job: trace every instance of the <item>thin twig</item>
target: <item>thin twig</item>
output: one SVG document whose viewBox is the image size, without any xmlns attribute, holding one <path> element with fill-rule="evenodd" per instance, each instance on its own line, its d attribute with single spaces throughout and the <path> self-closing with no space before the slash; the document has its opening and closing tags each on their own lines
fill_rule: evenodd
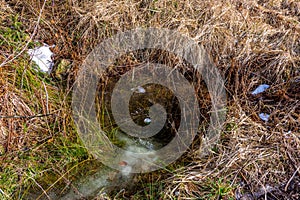
<svg viewBox="0 0 300 200">
<path fill-rule="evenodd" d="M 42 114 L 27 116 L 20 116 L 16 115 L 12 116 L 1 116 L 0 114 L 0 119 L 10 119 L 17 118 L 21 119 L 23 118 L 30 119 L 34 118 L 45 117 L 55 115 L 52 113 L 48 113 L 50 114 Z"/>
<path fill-rule="evenodd" d="M 47 89 L 45 85 L 44 81 L 42 81 L 46 96 L 46 113 L 49 113 L 49 101 L 48 103 L 49 99 Z"/>
<path fill-rule="evenodd" d="M 299 174 L 300 167 L 300 165 L 293 174 L 292 176 L 287 183 L 284 189 L 286 192 L 288 189 L 288 187 L 291 182 L 296 175 L 298 171 Z"/>
<path fill-rule="evenodd" d="M 4 195 L 5 197 L 9 198 L 11 196 L 7 195 L 0 187 L 0 193 Z"/>
<path fill-rule="evenodd" d="M 29 177 L 43 192 L 43 195 L 44 193 L 46 197 L 50 200 L 52 199 L 50 197 L 40 184 L 37 182 L 36 181 L 33 177 Z"/>
</svg>

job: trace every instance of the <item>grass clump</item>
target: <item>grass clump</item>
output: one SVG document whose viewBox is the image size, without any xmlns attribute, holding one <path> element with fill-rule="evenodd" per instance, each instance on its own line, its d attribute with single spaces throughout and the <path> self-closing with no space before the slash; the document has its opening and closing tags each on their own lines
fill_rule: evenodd
<svg viewBox="0 0 300 200">
<path fill-rule="evenodd" d="M 29 190 L 36 188 L 43 191 L 47 190 L 47 186 L 51 185 L 61 177 L 72 177 L 76 172 L 76 166 L 81 162 L 90 158 L 86 150 L 82 145 L 76 134 L 76 129 L 70 116 L 68 104 L 66 103 L 69 99 L 69 95 L 58 87 L 57 88 L 56 84 L 49 76 L 38 71 L 30 61 L 26 52 L 28 48 L 32 48 L 39 43 L 30 42 L 22 53 L 21 50 L 30 38 L 29 34 L 25 31 L 27 24 L 23 24 L 24 18 L 11 9 L 6 2 L 1 1 L 0 11 L 1 15 L 0 22 L 1 50 L 0 63 L 2 64 L 9 58 L 21 52 L 21 54 L 13 60 L 0 68 L 0 145 L 1 149 L 0 160 L 1 165 L 0 170 L 0 199 L 23 199 Z M 64 178 L 61 182 L 66 183 Z"/>
</svg>

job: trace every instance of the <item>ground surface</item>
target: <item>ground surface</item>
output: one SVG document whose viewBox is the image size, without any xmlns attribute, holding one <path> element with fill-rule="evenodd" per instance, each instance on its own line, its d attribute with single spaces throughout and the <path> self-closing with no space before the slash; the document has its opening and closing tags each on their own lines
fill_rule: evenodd
<svg viewBox="0 0 300 200">
<path fill-rule="evenodd" d="M 27 190 L 34 190 L 44 193 L 44 199 L 50 189 L 59 185 L 70 186 L 77 175 L 84 173 L 84 165 L 94 159 L 83 146 L 76 132 L 70 107 L 71 89 L 76 76 L 76 71 L 93 47 L 106 38 L 118 32 L 140 27 L 152 27 L 173 29 L 192 38 L 204 47 L 224 78 L 228 95 L 227 116 L 220 142 L 206 158 L 199 158 L 199 139 L 197 139 L 184 156 L 166 169 L 138 176 L 135 185 L 125 190 L 118 190 L 104 198 L 170 199 L 299 199 L 300 187 L 300 2 L 296 0 L 273 0 L 269 1 L 245 0 L 232 1 L 228 0 L 188 1 L 160 0 L 162 1 L 134 0 L 110 1 L 106 0 L 82 1 L 73 0 L 59 1 L 14 0 L 10 1 L 0 0 L 0 168 L 0 199 L 21 199 Z M 27 49 L 43 44 L 56 45 L 53 49 L 56 69 L 63 62 L 69 63 L 70 69 L 62 73 L 53 73 L 49 76 L 33 69 L 33 64 L 26 53 Z M 250 94 L 259 84 L 268 84 L 271 88 L 260 94 L 254 95 Z M 146 60 L 132 60 L 129 55 L 119 62 L 127 67 Z M 154 54 L 145 58 L 155 61 L 174 62 Z M 258 117 L 261 112 L 271 114 L 269 119 L 266 123 Z"/>
</svg>

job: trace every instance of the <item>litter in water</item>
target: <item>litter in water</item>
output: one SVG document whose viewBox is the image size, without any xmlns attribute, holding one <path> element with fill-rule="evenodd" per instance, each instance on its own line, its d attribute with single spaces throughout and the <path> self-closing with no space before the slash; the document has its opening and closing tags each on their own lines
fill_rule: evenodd
<svg viewBox="0 0 300 200">
<path fill-rule="evenodd" d="M 149 124 L 151 123 L 151 119 L 149 118 L 145 118 L 144 121 L 144 123 Z"/>
</svg>

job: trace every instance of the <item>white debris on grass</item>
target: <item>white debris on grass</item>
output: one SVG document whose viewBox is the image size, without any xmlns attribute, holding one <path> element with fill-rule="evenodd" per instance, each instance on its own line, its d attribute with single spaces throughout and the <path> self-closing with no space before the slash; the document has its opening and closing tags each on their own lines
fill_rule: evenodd
<svg viewBox="0 0 300 200">
<path fill-rule="evenodd" d="M 42 72 L 49 73 L 50 73 L 54 63 L 51 57 L 52 57 L 53 54 L 50 48 L 55 46 L 50 46 L 46 44 L 42 45 L 44 46 L 33 48 L 35 49 L 30 49 L 29 48 L 28 53 L 30 57 L 36 64 Z"/>
<path fill-rule="evenodd" d="M 260 85 L 250 94 L 255 95 L 256 95 L 263 92 L 270 87 L 270 86 L 266 84 L 261 84 L 263 85 Z"/>
<path fill-rule="evenodd" d="M 260 113 L 259 116 L 263 121 L 267 122 L 270 116 L 269 114 L 264 113 Z"/>
<path fill-rule="evenodd" d="M 144 89 L 142 86 L 139 86 L 135 88 L 130 89 L 133 91 L 139 93 L 146 93 L 145 87 Z"/>
</svg>

